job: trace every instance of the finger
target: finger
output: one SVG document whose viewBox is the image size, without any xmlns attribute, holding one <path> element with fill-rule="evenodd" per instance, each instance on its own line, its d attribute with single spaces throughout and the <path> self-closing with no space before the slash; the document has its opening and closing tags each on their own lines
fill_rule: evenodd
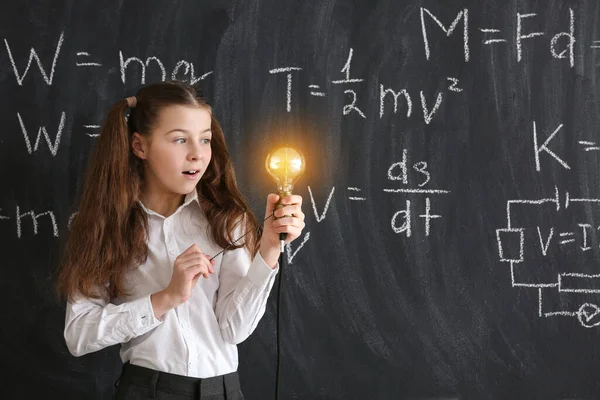
<svg viewBox="0 0 600 400">
<path fill-rule="evenodd" d="M 192 282 L 195 283 L 198 281 L 200 277 L 207 279 L 209 278 L 209 274 L 205 272 L 199 272 L 201 273 L 196 274 L 193 279 Z"/>
<path fill-rule="evenodd" d="M 187 262 L 191 260 L 201 258 L 205 258 L 208 260 L 209 260 L 209 256 L 206 254 L 200 251 L 199 251 L 181 257 L 179 261 L 182 262 Z"/>
<path fill-rule="evenodd" d="M 199 279 L 200 276 L 205 277 L 203 278 L 208 279 L 210 275 L 208 271 L 205 266 L 202 266 L 199 271 L 193 277 L 193 279 Z"/>
<path fill-rule="evenodd" d="M 200 263 L 201 257 L 198 253 L 194 253 L 180 258 L 176 261 L 175 265 L 179 268 L 182 269 L 186 269 L 192 266 Z"/>
<path fill-rule="evenodd" d="M 186 255 L 193 254 L 199 252 L 200 252 L 200 248 L 195 243 L 191 245 L 184 251 L 184 252 L 179 255 L 179 257 L 184 256 L 188 256 Z"/>
<path fill-rule="evenodd" d="M 209 278 L 211 274 L 207 266 L 205 265 L 203 265 L 203 268 L 201 274 L 205 279 L 207 279 Z"/>
<path fill-rule="evenodd" d="M 272 222 L 272 227 L 275 229 L 279 229 L 283 227 L 291 224 L 291 219 L 292 221 L 293 217 L 280 217 Z"/>
<path fill-rule="evenodd" d="M 208 277 L 208 272 L 205 267 L 204 265 L 196 265 L 185 270 L 185 275 L 187 279 L 193 281 L 198 279 L 200 275 L 207 277 Z"/>
<path fill-rule="evenodd" d="M 176 257 L 176 260 L 178 260 L 185 257 L 190 254 L 194 251 L 194 244 L 192 244 L 185 250 Z"/>
<path fill-rule="evenodd" d="M 203 266 L 207 265 L 203 262 L 202 256 L 198 255 L 192 255 L 192 256 L 185 260 L 180 262 L 179 264 L 179 268 L 184 271 L 190 272 L 192 271 L 187 271 L 198 266 Z"/>
<path fill-rule="evenodd" d="M 301 235 L 303 230 L 302 228 L 294 227 L 290 227 L 282 230 L 282 233 L 285 233 L 286 237 L 285 238 L 285 243 L 289 243 L 295 240 Z"/>
<path fill-rule="evenodd" d="M 301 206 L 302 204 L 303 199 L 302 196 L 293 194 L 287 196 L 282 199 L 282 204 L 286 205 L 291 204 L 296 204 Z"/>
<path fill-rule="evenodd" d="M 209 258 L 210 263 L 210 267 L 209 270 L 211 273 L 215 273 L 214 264 L 215 266 L 215 260 L 211 258 L 210 260 Z"/>
<path fill-rule="evenodd" d="M 287 216 L 289 217 L 283 217 L 276 220 L 272 222 L 272 227 L 276 229 L 288 226 L 292 227 L 296 227 L 303 228 L 305 225 L 304 218 L 295 217 L 291 217 Z"/>
<path fill-rule="evenodd" d="M 296 215 L 297 218 L 304 222 L 305 218 L 305 214 L 301 211 L 300 210 L 299 214 Z"/>
<path fill-rule="evenodd" d="M 205 254 L 202 254 L 194 261 L 198 263 L 203 267 L 206 272 L 211 274 L 215 272 L 212 266 L 211 262 Z M 208 276 L 209 275 L 205 276 L 208 277 Z"/>
<path fill-rule="evenodd" d="M 293 216 L 297 216 L 301 214 L 302 213 L 301 208 L 299 205 L 288 205 L 286 206 L 275 210 L 274 213 L 275 217 L 280 218 L 287 215 L 288 216 L 292 215 Z"/>
<path fill-rule="evenodd" d="M 271 215 L 272 215 L 276 205 L 279 200 L 279 195 L 270 193 L 267 197 L 266 208 L 265 214 L 265 218 Z"/>
</svg>

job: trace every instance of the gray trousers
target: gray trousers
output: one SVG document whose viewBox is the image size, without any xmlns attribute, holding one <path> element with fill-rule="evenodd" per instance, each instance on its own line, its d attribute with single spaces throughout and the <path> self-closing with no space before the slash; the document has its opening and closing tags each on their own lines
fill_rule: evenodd
<svg viewBox="0 0 600 400">
<path fill-rule="evenodd" d="M 115 385 L 117 389 L 115 400 L 143 400 L 148 399 L 165 400 L 244 400 L 241 390 L 237 372 L 210 378 L 200 379 L 171 374 L 133 365 L 126 363 L 121 376 Z"/>
</svg>

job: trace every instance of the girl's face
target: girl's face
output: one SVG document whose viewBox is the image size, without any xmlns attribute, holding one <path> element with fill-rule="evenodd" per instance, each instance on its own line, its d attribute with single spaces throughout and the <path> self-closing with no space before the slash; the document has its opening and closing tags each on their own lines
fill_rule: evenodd
<svg viewBox="0 0 600 400">
<path fill-rule="evenodd" d="M 211 115 L 208 109 L 178 105 L 173 105 L 164 108 L 160 111 L 156 122 L 149 135 L 143 136 L 136 132 L 134 134 L 132 147 L 135 155 L 144 160 L 145 170 L 144 182 L 146 191 L 154 194 L 173 195 L 184 195 L 193 191 L 208 166 L 211 159 Z"/>
</svg>

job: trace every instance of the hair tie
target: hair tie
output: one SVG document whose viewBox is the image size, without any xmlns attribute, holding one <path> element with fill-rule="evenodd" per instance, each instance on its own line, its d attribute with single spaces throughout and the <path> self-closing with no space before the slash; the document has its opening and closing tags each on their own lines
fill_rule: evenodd
<svg viewBox="0 0 600 400">
<path fill-rule="evenodd" d="M 137 104 L 137 98 L 134 96 L 130 97 L 127 97 L 126 100 L 129 108 L 135 108 Z"/>
</svg>

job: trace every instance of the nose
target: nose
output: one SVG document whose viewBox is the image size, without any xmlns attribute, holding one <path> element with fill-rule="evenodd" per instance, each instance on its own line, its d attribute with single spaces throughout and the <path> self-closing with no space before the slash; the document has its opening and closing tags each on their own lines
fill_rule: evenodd
<svg viewBox="0 0 600 400">
<path fill-rule="evenodd" d="M 189 149 L 188 158 L 193 161 L 197 160 L 202 158 L 201 145 L 192 141 L 191 142 Z"/>
</svg>

